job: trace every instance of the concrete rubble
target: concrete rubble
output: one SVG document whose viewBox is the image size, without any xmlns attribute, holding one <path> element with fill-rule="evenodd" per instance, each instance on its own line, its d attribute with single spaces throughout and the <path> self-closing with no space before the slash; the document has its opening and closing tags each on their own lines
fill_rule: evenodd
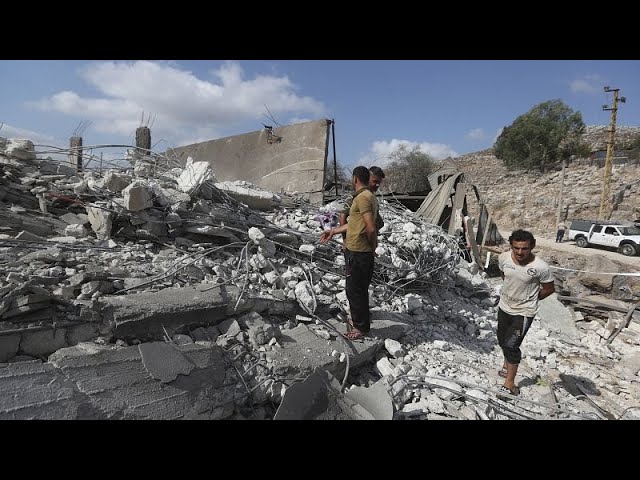
<svg viewBox="0 0 640 480">
<path fill-rule="evenodd" d="M 188 161 L 185 168 L 162 168 L 147 158 L 124 170 L 78 172 L 66 164 L 38 158 L 30 141 L 0 138 L 0 363 L 0 418 L 131 419 L 176 419 L 369 418 L 420 419 L 639 418 L 640 366 L 637 313 L 614 342 L 607 342 L 625 315 L 618 311 L 594 316 L 550 297 L 524 342 L 520 397 L 506 401 L 496 397 L 502 356 L 496 340 L 498 282 L 464 259 L 457 240 L 390 201 L 380 201 L 385 225 L 380 232 L 376 271 L 370 292 L 373 319 L 371 335 L 362 342 L 348 343 L 341 335 L 346 329 L 338 314 L 348 310 L 340 238 L 323 246 L 317 241 L 322 230 L 336 225 L 340 202 L 317 207 L 293 195 L 268 193 L 245 182 L 217 182 L 209 163 Z M 338 410 L 302 411 L 297 398 L 319 387 Z"/>
</svg>

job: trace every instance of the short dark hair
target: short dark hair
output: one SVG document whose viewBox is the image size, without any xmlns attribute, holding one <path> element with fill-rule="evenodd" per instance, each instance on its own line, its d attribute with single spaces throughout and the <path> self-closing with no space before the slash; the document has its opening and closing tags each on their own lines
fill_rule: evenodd
<svg viewBox="0 0 640 480">
<path fill-rule="evenodd" d="M 536 244 L 536 241 L 532 233 L 528 231 L 521 229 L 513 231 L 509 238 L 509 242 L 511 245 L 513 241 L 528 241 L 531 247 L 534 248 Z"/>
<path fill-rule="evenodd" d="M 382 179 L 386 178 L 385 177 L 385 175 L 383 171 L 380 167 L 376 166 L 373 166 L 369 168 L 370 173 Z"/>
<path fill-rule="evenodd" d="M 358 166 L 354 168 L 353 172 L 353 176 L 355 176 L 362 184 L 366 185 L 369 183 L 369 179 L 370 175 L 369 169 L 363 166 Z"/>
</svg>

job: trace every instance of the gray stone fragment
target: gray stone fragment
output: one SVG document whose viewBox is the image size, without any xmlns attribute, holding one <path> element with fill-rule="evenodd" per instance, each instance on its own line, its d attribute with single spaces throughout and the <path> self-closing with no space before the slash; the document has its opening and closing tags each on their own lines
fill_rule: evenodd
<svg viewBox="0 0 640 480">
<path fill-rule="evenodd" d="M 176 380 L 179 374 L 187 375 L 196 367 L 187 357 L 174 346 L 168 343 L 160 342 L 151 342 L 138 345 L 139 351 L 142 357 L 143 365 L 152 378 L 159 380 L 163 383 L 167 383 Z"/>
</svg>

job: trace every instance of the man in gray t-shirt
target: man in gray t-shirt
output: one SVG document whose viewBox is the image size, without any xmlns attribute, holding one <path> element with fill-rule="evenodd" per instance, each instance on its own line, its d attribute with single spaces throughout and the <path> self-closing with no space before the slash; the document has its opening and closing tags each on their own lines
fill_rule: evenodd
<svg viewBox="0 0 640 480">
<path fill-rule="evenodd" d="M 517 230 L 508 238 L 512 249 L 499 255 L 498 262 L 504 281 L 501 291 L 498 313 L 498 327 L 497 332 L 498 342 L 503 351 L 504 363 L 499 375 L 506 379 L 501 389 L 516 396 L 520 390 L 515 386 L 515 378 L 521 358 L 520 346 L 539 308 L 538 302 L 554 293 L 554 286 L 553 277 L 546 262 L 531 253 L 536 243 L 535 239 L 529 231 Z"/>
</svg>

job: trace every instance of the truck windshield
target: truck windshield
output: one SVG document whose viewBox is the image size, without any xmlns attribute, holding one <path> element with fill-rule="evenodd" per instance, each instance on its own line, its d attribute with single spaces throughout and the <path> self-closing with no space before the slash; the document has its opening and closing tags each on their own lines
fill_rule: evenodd
<svg viewBox="0 0 640 480">
<path fill-rule="evenodd" d="M 627 236 L 632 235 L 640 235 L 640 228 L 638 227 L 622 227 L 621 230 L 623 235 Z"/>
</svg>

